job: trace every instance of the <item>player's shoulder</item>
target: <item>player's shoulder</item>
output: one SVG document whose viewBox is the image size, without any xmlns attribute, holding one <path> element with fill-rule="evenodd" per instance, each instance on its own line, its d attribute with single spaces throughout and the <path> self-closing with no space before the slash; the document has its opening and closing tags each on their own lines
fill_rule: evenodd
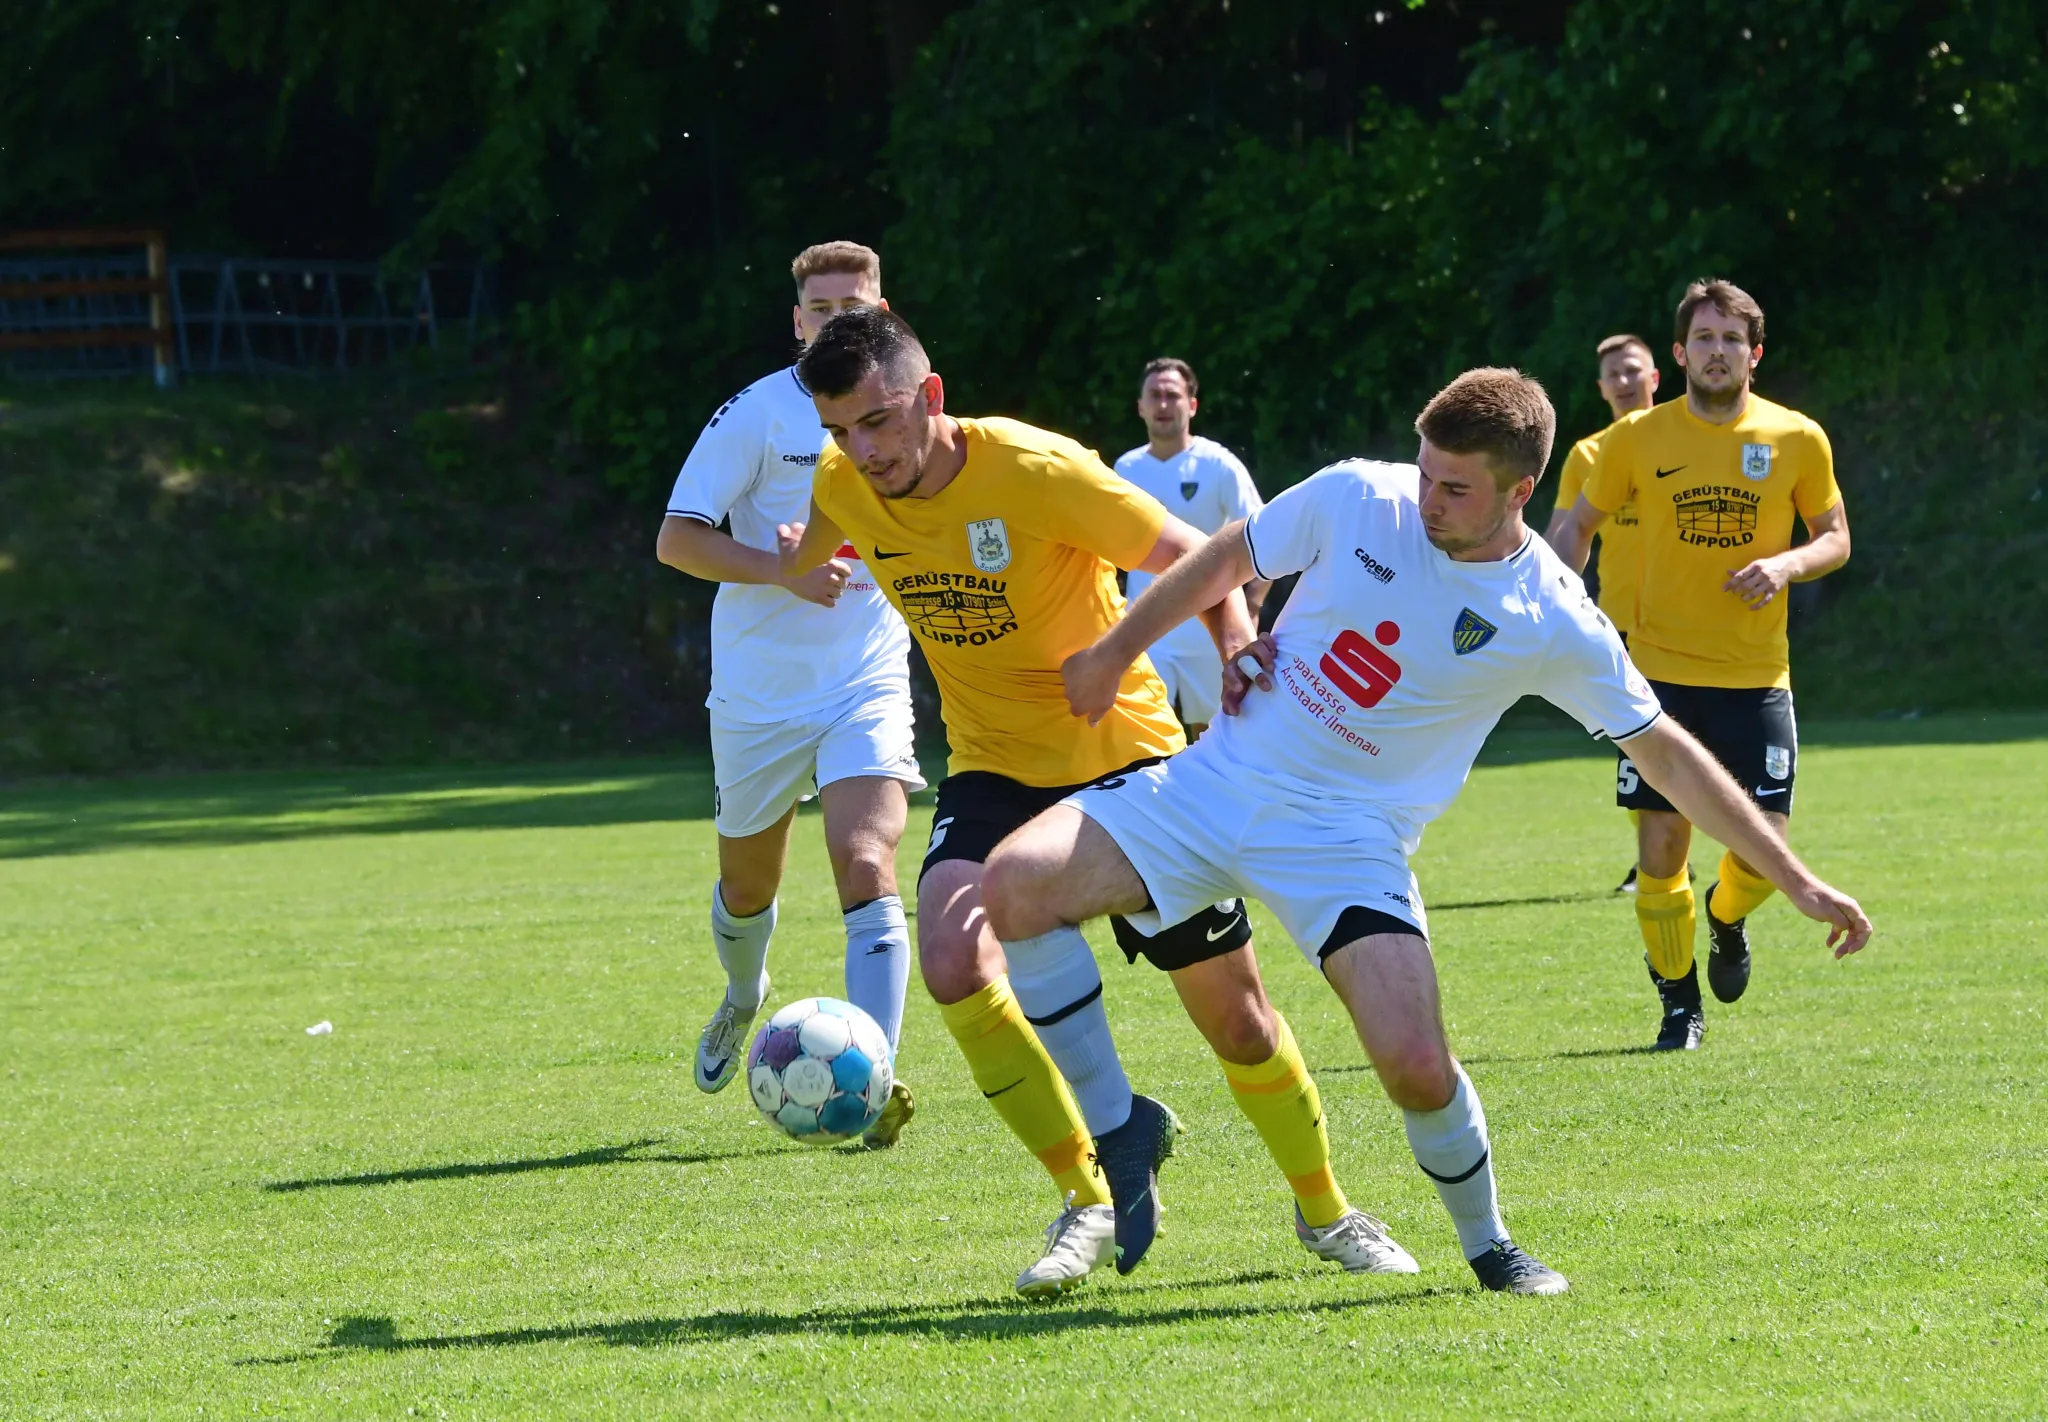
<svg viewBox="0 0 2048 1422">
<path fill-rule="evenodd" d="M 1814 441 L 1825 443 L 1827 438 L 1818 421 L 1803 413 L 1750 392 L 1749 408 L 1745 412 L 1744 424 L 1763 434 L 1771 435 L 1781 441 Z"/>
<path fill-rule="evenodd" d="M 1245 468 L 1238 455 L 1227 446 L 1211 438 L 1197 435 L 1192 438 L 1191 449 L 1201 461 L 1223 466 L 1234 471 L 1240 471 Z"/>
<path fill-rule="evenodd" d="M 1526 600 L 1538 607 L 1553 636 L 1605 639 L 1612 625 L 1597 605 L 1580 575 L 1572 570 L 1545 540 L 1531 531 L 1527 541 L 1514 557 L 1519 566 L 1521 589 Z"/>
<path fill-rule="evenodd" d="M 799 401 L 810 406 L 810 395 L 803 385 L 794 366 L 789 366 L 757 379 L 728 398 L 713 415 L 710 425 L 715 427 L 723 420 L 737 414 L 764 415 L 778 408 Z"/>
<path fill-rule="evenodd" d="M 1418 501 L 1420 472 L 1416 465 L 1359 458 L 1336 461 L 1311 475 L 1305 483 L 1323 481 L 1318 487 L 1331 493 L 1343 488 L 1366 500 L 1412 503 Z"/>
<path fill-rule="evenodd" d="M 1138 468 L 1149 455 L 1149 445 L 1141 444 L 1118 456 L 1113 466 L 1118 473 L 1128 476 L 1133 470 Z"/>
<path fill-rule="evenodd" d="M 1092 482 L 1101 482 L 1103 466 L 1097 453 L 1073 438 L 1008 417 L 982 417 L 960 422 L 983 459 L 1007 465 L 1019 491 L 1033 487 L 1032 480 L 1072 478 L 1077 475 Z"/>
</svg>

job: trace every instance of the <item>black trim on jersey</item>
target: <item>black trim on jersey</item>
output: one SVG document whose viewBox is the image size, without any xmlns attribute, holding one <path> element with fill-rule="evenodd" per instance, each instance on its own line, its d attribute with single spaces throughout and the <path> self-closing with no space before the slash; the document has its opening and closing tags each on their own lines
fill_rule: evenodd
<svg viewBox="0 0 2048 1422">
<path fill-rule="evenodd" d="M 1533 546 L 1538 536 L 1532 530 L 1526 530 L 1525 542 L 1504 562 L 1511 564 L 1521 559 Z"/>
<path fill-rule="evenodd" d="M 1103 984 L 1099 981 L 1092 990 L 1064 1007 L 1048 1015 L 1041 1017 L 1032 1017 L 1027 1014 L 1026 1020 L 1035 1027 L 1044 1027 L 1056 1024 L 1100 998 L 1103 990 Z"/>
<path fill-rule="evenodd" d="M 1244 529 L 1244 536 L 1248 552 L 1254 567 L 1255 574 L 1263 581 L 1276 581 L 1260 568 L 1257 552 L 1252 540 L 1252 518 L 1246 518 Z"/>
<path fill-rule="evenodd" d="M 804 383 L 801 378 L 798 364 L 794 364 L 786 368 L 787 372 L 803 394 L 807 397 L 812 397 L 813 393 Z"/>
<path fill-rule="evenodd" d="M 685 518 L 700 522 L 714 528 L 722 521 L 700 511 L 677 509 L 667 509 L 668 516 Z"/>
<path fill-rule="evenodd" d="M 1610 741 L 1617 743 L 1634 738 L 1644 733 L 1666 714 L 1661 707 L 1650 719 L 1634 730 L 1620 735 L 1613 735 L 1609 736 Z"/>
<path fill-rule="evenodd" d="M 1465 1172 L 1454 1176 L 1440 1175 L 1418 1162 L 1418 1168 L 1435 1181 L 1445 1184 L 1458 1184 L 1470 1179 L 1487 1165 L 1490 1155 L 1489 1151 L 1483 1153 L 1475 1165 Z"/>
</svg>

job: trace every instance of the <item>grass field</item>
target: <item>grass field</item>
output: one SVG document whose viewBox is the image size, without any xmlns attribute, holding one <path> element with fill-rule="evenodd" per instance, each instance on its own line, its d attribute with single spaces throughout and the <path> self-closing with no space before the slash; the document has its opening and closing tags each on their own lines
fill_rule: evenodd
<svg viewBox="0 0 2048 1422">
<path fill-rule="evenodd" d="M 1104 960 L 1111 1010 L 1134 1081 L 1176 1105 L 1192 1131 L 1165 1180 L 1169 1230 L 1139 1273 L 1033 1308 L 1009 1292 L 1055 1205 L 1043 1177 L 978 1098 L 931 1005 L 914 989 L 902 1067 L 923 1108 L 898 1152 L 804 1151 L 756 1123 L 742 1087 L 704 1099 L 689 1084 L 689 1053 L 719 981 L 703 928 L 714 850 L 703 772 L 645 763 L 523 772 L 238 777 L 19 787 L 0 793 L 0 1014 L 8 1087 L 0 1113 L 0 1413 L 10 1417 L 655 1415 L 1988 1416 L 2048 1415 L 2048 958 L 2048 716 L 1807 727 L 1796 837 L 1816 868 L 1862 898 L 1880 933 L 1864 955 L 1838 964 L 1780 900 L 1756 916 L 1757 982 L 1737 1008 L 1715 1008 L 1702 1053 L 1646 1057 L 1655 1011 L 1628 902 L 1605 892 L 1628 860 L 1608 762 L 1533 734 L 1498 745 L 1421 855 L 1452 1034 L 1488 1105 L 1509 1223 L 1575 1287 L 1553 1300 L 1484 1296 L 1330 994 L 1261 917 L 1267 982 L 1319 1072 L 1341 1179 L 1423 1262 L 1417 1279 L 1352 1279 L 1308 1258 L 1290 1236 L 1287 1194 L 1161 977 Z M 802 819 L 774 964 L 779 998 L 837 989 L 839 938 L 815 815 Z"/>
</svg>

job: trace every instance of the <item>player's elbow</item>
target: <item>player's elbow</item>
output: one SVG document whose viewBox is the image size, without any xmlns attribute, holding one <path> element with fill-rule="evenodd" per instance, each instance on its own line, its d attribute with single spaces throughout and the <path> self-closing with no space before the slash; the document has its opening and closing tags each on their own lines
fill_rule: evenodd
<svg viewBox="0 0 2048 1422">
<path fill-rule="evenodd" d="M 687 519 L 669 515 L 664 521 L 657 535 L 655 552 L 658 562 L 686 573 L 691 572 L 689 555 L 692 547 L 691 530 L 702 526 Z"/>
</svg>

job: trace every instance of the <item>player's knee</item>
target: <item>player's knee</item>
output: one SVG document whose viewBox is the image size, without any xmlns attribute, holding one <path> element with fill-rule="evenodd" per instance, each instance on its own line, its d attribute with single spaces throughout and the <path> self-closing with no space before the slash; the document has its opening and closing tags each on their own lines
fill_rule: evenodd
<svg viewBox="0 0 2048 1422">
<path fill-rule="evenodd" d="M 992 852 L 984 864 L 981 882 L 982 905 L 991 929 L 1000 940 L 1033 936 L 1032 905 L 1036 901 L 1039 878 L 1030 855 L 1023 847 L 1005 843 Z"/>
<path fill-rule="evenodd" d="M 1419 1039 L 1399 1045 L 1376 1061 L 1384 1091 L 1394 1103 L 1406 1110 L 1425 1111 L 1439 1110 L 1450 1102 L 1456 1091 L 1456 1074 L 1450 1055 L 1441 1043 Z"/>
<path fill-rule="evenodd" d="M 894 892 L 895 844 L 885 842 L 885 837 L 875 832 L 858 832 L 828 846 L 828 853 L 837 882 L 843 891 L 859 898 L 870 898 L 886 892 Z"/>
<path fill-rule="evenodd" d="M 727 913 L 735 918 L 748 918 L 762 912 L 774 901 L 778 885 L 770 876 L 743 870 L 722 872 L 718 884 L 718 893 Z"/>
<path fill-rule="evenodd" d="M 1280 1040 L 1277 1015 L 1264 1002 L 1246 1002 L 1235 1006 L 1214 1024 L 1211 1048 L 1224 1060 L 1245 1065 L 1253 1065 L 1270 1061 L 1279 1050 Z"/>
</svg>

